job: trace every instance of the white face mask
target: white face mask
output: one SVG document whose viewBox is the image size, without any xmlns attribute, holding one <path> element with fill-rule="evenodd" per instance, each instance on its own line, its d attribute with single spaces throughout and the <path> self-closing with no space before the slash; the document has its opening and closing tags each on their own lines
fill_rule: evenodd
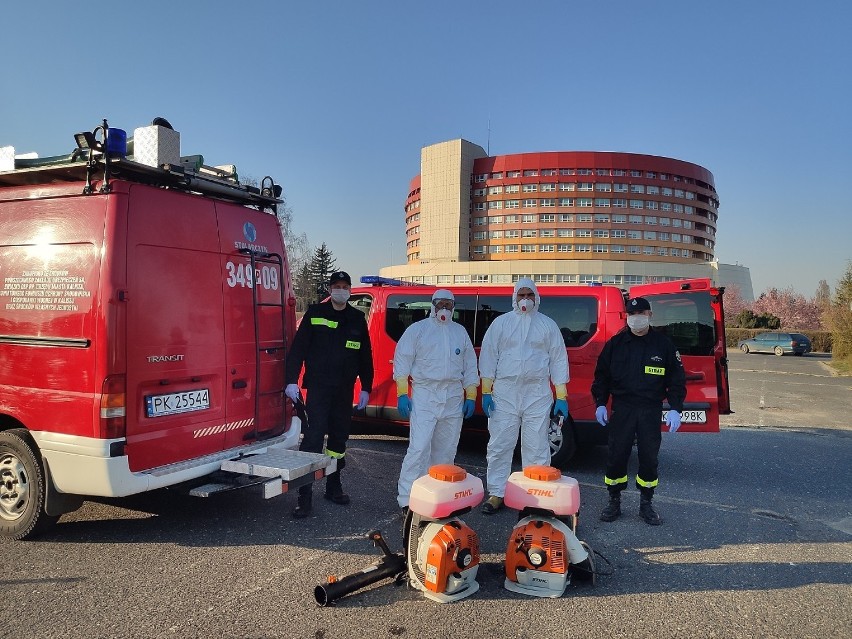
<svg viewBox="0 0 852 639">
<path fill-rule="evenodd" d="M 524 313 L 528 312 L 533 309 L 534 305 L 534 301 L 527 299 L 521 299 L 518 303 L 518 307 L 520 311 Z"/>
<path fill-rule="evenodd" d="M 437 320 L 441 323 L 448 322 L 452 319 L 452 312 L 448 309 L 441 309 L 436 312 L 435 316 Z"/>
<path fill-rule="evenodd" d="M 650 327 L 650 317 L 643 314 L 635 314 L 633 315 L 628 315 L 627 320 L 627 324 L 630 329 L 635 332 L 642 332 Z"/>
<path fill-rule="evenodd" d="M 350 297 L 350 291 L 347 289 L 332 289 L 330 292 L 330 296 L 333 301 L 339 304 L 346 303 Z"/>
</svg>

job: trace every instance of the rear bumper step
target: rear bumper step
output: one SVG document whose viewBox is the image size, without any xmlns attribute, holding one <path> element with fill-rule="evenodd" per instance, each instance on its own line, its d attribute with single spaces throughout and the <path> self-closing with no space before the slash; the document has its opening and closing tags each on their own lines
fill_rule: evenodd
<svg viewBox="0 0 852 639">
<path fill-rule="evenodd" d="M 223 492 L 258 486 L 262 488 L 264 498 L 271 498 L 286 492 L 290 489 L 312 482 L 336 471 L 337 464 L 336 460 L 322 453 L 314 453 L 270 446 L 265 452 L 224 461 L 221 465 L 221 472 L 217 474 L 215 481 L 193 488 L 189 493 L 194 496 L 206 497 Z"/>
</svg>

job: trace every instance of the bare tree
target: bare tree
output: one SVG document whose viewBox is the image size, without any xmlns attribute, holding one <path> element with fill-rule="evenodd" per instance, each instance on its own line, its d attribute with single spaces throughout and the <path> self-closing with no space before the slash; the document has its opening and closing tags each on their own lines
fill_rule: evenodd
<svg viewBox="0 0 852 639">
<path fill-rule="evenodd" d="M 823 312 L 831 304 L 831 290 L 826 280 L 820 280 L 815 294 L 814 301 Z"/>
<path fill-rule="evenodd" d="M 297 234 L 293 227 L 293 212 L 287 201 L 283 191 L 280 197 L 282 203 L 277 206 L 276 215 L 283 236 L 291 278 L 296 279 L 297 274 L 301 272 L 302 268 L 310 262 L 312 251 L 305 233 Z M 258 187 L 258 181 L 254 176 L 245 175 L 240 178 L 240 184 Z"/>
</svg>

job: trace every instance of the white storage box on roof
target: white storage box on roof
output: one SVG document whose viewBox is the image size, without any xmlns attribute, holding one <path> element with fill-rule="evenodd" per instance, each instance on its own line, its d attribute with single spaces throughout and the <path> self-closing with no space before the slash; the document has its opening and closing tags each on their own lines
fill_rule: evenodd
<svg viewBox="0 0 852 639">
<path fill-rule="evenodd" d="M 13 146 L 4 146 L 0 148 L 0 171 L 11 171 L 15 169 L 15 150 Z"/>
<path fill-rule="evenodd" d="M 133 142 L 133 161 L 142 164 L 155 167 L 160 167 L 164 164 L 172 164 L 176 165 L 180 163 L 180 133 L 170 128 L 157 125 L 151 125 L 134 129 Z"/>
</svg>

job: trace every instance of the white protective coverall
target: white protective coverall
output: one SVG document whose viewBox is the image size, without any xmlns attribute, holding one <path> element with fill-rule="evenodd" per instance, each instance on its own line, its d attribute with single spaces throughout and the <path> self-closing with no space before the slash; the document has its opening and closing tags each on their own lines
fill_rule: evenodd
<svg viewBox="0 0 852 639">
<path fill-rule="evenodd" d="M 512 299 L 513 311 L 497 317 L 485 332 L 479 358 L 480 374 L 483 379 L 483 393 L 487 393 L 485 380 L 493 379 L 493 396 L 494 406 L 488 422 L 489 440 L 487 447 L 487 484 L 489 495 L 503 498 L 510 471 L 513 454 L 520 429 L 522 466 L 550 465 L 550 446 L 548 433 L 551 407 L 553 400 L 550 382 L 555 386 L 567 384 L 569 377 L 568 362 L 564 340 L 556 323 L 550 318 L 538 312 L 541 298 L 533 281 L 523 277 L 516 283 Z M 523 313 L 517 302 L 517 294 L 520 288 L 529 288 L 536 295 L 532 310 Z"/>
<path fill-rule="evenodd" d="M 428 469 L 434 464 L 450 464 L 454 462 L 462 425 L 465 391 L 475 399 L 479 381 L 475 351 L 466 330 L 451 319 L 440 321 L 433 304 L 429 317 L 414 323 L 406 329 L 396 346 L 393 363 L 394 377 L 404 394 L 410 376 L 413 382 L 411 402 L 409 445 L 403 461 L 398 484 L 398 502 L 400 507 L 408 506 L 411 487 L 415 480 L 428 473 Z M 455 299 L 451 291 L 440 289 L 433 294 L 433 299 Z"/>
</svg>

